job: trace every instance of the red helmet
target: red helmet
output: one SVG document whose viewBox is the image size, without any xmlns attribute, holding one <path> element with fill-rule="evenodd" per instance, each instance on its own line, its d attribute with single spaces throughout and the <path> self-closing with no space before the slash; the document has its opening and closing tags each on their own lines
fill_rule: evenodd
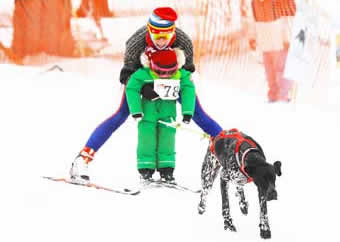
<svg viewBox="0 0 340 242">
<path fill-rule="evenodd" d="M 152 53 L 150 57 L 150 67 L 159 77 L 164 78 L 170 77 L 175 74 L 178 69 L 178 65 L 176 53 L 174 50 L 170 49 L 165 49 L 167 50 L 160 50 Z"/>
</svg>

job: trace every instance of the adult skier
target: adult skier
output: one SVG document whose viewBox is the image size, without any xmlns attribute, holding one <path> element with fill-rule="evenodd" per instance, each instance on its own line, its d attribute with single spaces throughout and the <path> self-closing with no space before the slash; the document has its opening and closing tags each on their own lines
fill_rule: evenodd
<svg viewBox="0 0 340 242">
<path fill-rule="evenodd" d="M 126 42 L 126 48 L 124 58 L 124 65 L 120 73 L 120 82 L 125 85 L 133 73 L 138 69 L 142 67 L 141 60 L 141 56 L 148 47 L 158 50 L 163 50 L 169 47 L 183 50 L 185 57 L 185 62 L 182 68 L 190 72 L 195 72 L 195 67 L 193 61 L 193 47 L 192 42 L 188 36 L 180 29 L 175 27 L 175 22 L 177 19 L 177 14 L 171 7 L 162 7 L 154 9 L 146 25 L 137 30 Z M 88 165 L 94 158 L 95 154 L 108 139 L 116 129 L 122 125 L 130 114 L 124 90 L 120 106 L 116 112 L 97 127 L 91 135 L 85 146 L 80 152 L 73 162 L 70 171 L 70 175 L 73 180 L 80 182 L 88 182 L 90 178 L 88 170 Z M 196 95 L 195 108 L 193 118 L 194 122 L 205 132 L 214 137 L 219 134 L 222 130 L 221 126 L 204 112 Z M 153 85 L 149 83 L 143 86 L 141 93 L 146 99 L 155 100 L 159 95 L 153 91 Z M 172 170 L 164 170 L 165 174 L 161 172 L 161 176 L 172 176 Z"/>
</svg>

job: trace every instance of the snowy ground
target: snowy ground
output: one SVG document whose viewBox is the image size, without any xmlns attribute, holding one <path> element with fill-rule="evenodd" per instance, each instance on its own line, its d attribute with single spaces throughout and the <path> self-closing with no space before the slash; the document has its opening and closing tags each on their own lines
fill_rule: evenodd
<svg viewBox="0 0 340 242">
<path fill-rule="evenodd" d="M 79 60 L 64 60 L 58 63 L 66 72 L 43 73 L 51 64 L 44 66 L 40 69 L 0 64 L 0 102 L 1 108 L 0 143 L 2 158 L 0 173 L 0 180 L 2 195 L 0 201 L 0 241 L 34 241 L 38 242 L 71 241 L 145 241 L 149 242 L 198 241 L 262 241 L 259 237 L 259 210 L 255 185 L 246 186 L 246 195 L 250 204 L 249 216 L 245 217 L 239 211 L 236 198 L 231 197 L 232 214 L 238 233 L 223 230 L 220 195 L 217 182 L 209 197 L 206 215 L 197 215 L 198 195 L 170 190 L 148 190 L 135 198 L 46 181 L 40 177 L 45 175 L 66 176 L 72 161 L 97 125 L 113 113 L 119 105 L 122 90 L 117 80 L 122 63 L 96 58 Z M 201 68 L 204 72 L 195 81 L 203 108 L 226 129 L 235 127 L 254 137 L 262 146 L 269 161 L 281 160 L 283 175 L 277 181 L 279 200 L 269 203 L 269 218 L 273 237 L 271 241 L 285 242 L 290 241 L 336 241 L 336 237 L 339 199 L 336 185 L 338 181 L 339 159 L 336 155 L 338 139 L 340 135 L 340 100 L 339 69 L 334 81 L 314 88 L 299 86 L 296 98 L 291 104 L 282 103 L 270 104 L 265 102 L 266 83 L 261 65 L 250 59 L 246 72 L 230 62 L 228 75 L 218 81 L 211 80 L 211 75 L 221 67 L 219 61 L 210 61 Z M 101 184 L 116 187 L 134 186 L 138 181 L 135 152 L 137 131 L 135 122 L 130 118 L 99 151 L 90 167 L 93 180 Z M 177 134 L 177 161 L 176 178 L 181 183 L 196 187 L 200 186 L 200 170 L 207 143 L 196 135 L 179 130 Z M 144 17 L 135 17 L 140 21 L 131 21 L 131 26 L 118 36 L 113 36 L 109 30 L 112 26 L 107 20 L 103 20 L 104 34 L 118 47 L 122 47 L 125 40 L 140 24 Z M 12 9 L 13 5 L 0 1 L 0 10 Z M 0 36 L 9 36 L 10 28 L 5 28 Z M 117 25 L 124 24 L 125 18 L 117 18 Z M 10 38 L 3 42 L 6 46 L 10 46 Z M 190 128 L 200 130 L 195 124 L 190 124 Z M 114 7 L 117 1 L 111 0 L 109 5 Z"/>
<path fill-rule="evenodd" d="M 239 212 L 236 198 L 231 197 L 232 214 L 238 233 L 223 230 L 220 195 L 217 182 L 209 197 L 206 215 L 197 215 L 198 195 L 164 189 L 146 191 L 136 197 L 125 196 L 68 185 L 54 183 L 41 179 L 43 175 L 65 176 L 72 161 L 96 126 L 115 111 L 119 104 L 121 89 L 117 80 L 121 63 L 112 64 L 112 77 L 100 75 L 59 72 L 41 73 L 41 69 L 0 65 L 0 98 L 1 108 L 0 143 L 2 157 L 0 181 L 2 194 L 0 201 L 1 226 L 0 241 L 59 241 L 149 241 L 259 241 L 259 210 L 255 186 L 251 184 L 246 187 L 246 194 L 251 206 L 247 218 Z M 305 102 L 301 98 L 290 104 L 282 103 L 266 104 L 264 95 L 265 83 L 257 85 L 258 92 L 241 91 L 229 82 L 224 83 L 211 80 L 197 80 L 196 84 L 203 107 L 226 129 L 235 127 L 254 137 L 262 146 L 269 161 L 282 160 L 283 176 L 276 181 L 280 200 L 269 203 L 269 217 L 273 237 L 270 241 L 336 241 L 338 209 L 338 180 L 339 160 L 336 154 L 338 139 L 340 135 L 340 93 L 338 85 L 328 92 L 326 101 L 311 105 Z M 136 137 L 136 123 L 130 118 L 99 151 L 90 169 L 94 181 L 115 187 L 132 186 L 138 182 L 135 157 Z M 194 134 L 178 130 L 177 141 L 177 161 L 176 178 L 181 183 L 196 187 L 200 186 L 200 169 L 207 143 Z M 200 130 L 195 124 L 190 124 L 190 128 Z"/>
</svg>

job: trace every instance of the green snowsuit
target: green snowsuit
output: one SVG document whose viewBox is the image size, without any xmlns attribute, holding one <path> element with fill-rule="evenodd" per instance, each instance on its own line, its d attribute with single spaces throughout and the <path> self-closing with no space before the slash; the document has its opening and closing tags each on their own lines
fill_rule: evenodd
<svg viewBox="0 0 340 242">
<path fill-rule="evenodd" d="M 141 68 L 131 75 L 126 88 L 126 96 L 131 115 L 138 114 L 143 114 L 143 118 L 138 124 L 138 136 L 137 159 L 137 168 L 140 169 L 147 168 L 152 169 L 168 167 L 175 167 L 175 139 L 176 129 L 157 122 L 160 120 L 166 122 L 171 122 L 172 120 L 176 120 L 176 100 L 165 100 L 159 99 L 152 101 L 143 98 L 140 93 L 144 84 L 151 83 L 156 79 L 161 79 L 149 68 Z M 193 83 L 190 79 L 191 72 L 189 72 L 183 69 L 179 69 L 170 79 L 175 79 L 180 80 L 180 90 L 182 114 L 193 115 L 195 106 L 195 89 Z"/>
</svg>

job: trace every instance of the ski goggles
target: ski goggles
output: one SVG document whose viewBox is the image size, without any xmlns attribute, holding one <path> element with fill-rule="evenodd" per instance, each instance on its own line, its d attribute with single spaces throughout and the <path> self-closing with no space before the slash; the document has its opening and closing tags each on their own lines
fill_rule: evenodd
<svg viewBox="0 0 340 242">
<path fill-rule="evenodd" d="M 172 33 L 150 33 L 151 38 L 154 40 L 164 39 L 167 40 L 171 40 L 174 35 L 173 31 Z"/>
<path fill-rule="evenodd" d="M 158 76 L 162 78 L 166 78 L 170 77 L 174 75 L 178 69 L 178 65 L 177 63 L 174 67 L 168 68 L 162 68 L 158 66 L 151 61 L 151 68 Z"/>
<path fill-rule="evenodd" d="M 152 39 L 154 40 L 158 40 L 162 38 L 167 39 L 165 40 L 169 40 L 174 36 L 175 30 L 175 26 L 172 26 L 168 28 L 160 28 L 153 26 L 150 24 L 148 24 L 148 30 Z"/>
</svg>

